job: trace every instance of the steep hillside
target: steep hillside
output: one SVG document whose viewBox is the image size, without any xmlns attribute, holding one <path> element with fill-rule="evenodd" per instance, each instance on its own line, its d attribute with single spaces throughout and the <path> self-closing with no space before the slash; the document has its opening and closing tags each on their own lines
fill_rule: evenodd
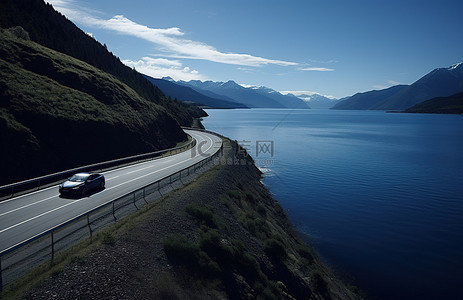
<svg viewBox="0 0 463 300">
<path fill-rule="evenodd" d="M 432 71 L 411 85 L 409 86 L 375 106 L 373 109 L 386 110 L 390 109 L 399 110 L 406 109 L 421 102 L 437 97 L 446 97 L 463 91 L 463 63 L 460 63 L 447 68 L 439 68 Z"/>
<path fill-rule="evenodd" d="M 34 42 L 22 39 L 5 30 L 0 30 L 0 141 L 0 164 L 3 170 L 0 174 L 0 185 L 82 165 L 156 150 L 174 146 L 178 142 L 186 139 L 186 135 L 163 107 L 141 97 L 131 88 L 111 75 L 79 60 L 40 45 Z"/>
<path fill-rule="evenodd" d="M 446 97 L 463 91 L 463 63 L 459 63 L 447 68 L 439 68 L 432 71 L 415 82 L 410 85 L 402 85 L 394 86 L 390 88 L 382 90 L 359 93 L 333 107 L 334 109 L 387 110 L 403 110 L 424 101 L 437 97 Z"/>
<path fill-rule="evenodd" d="M 403 89 L 407 87 L 406 85 L 398 85 L 385 89 L 381 90 L 377 90 L 355 94 L 346 100 L 338 103 L 331 108 L 334 109 L 359 110 L 367 110 L 374 109 L 377 105 L 381 103 L 386 99 L 398 93 Z"/>
<path fill-rule="evenodd" d="M 462 93 L 458 93 L 448 97 L 439 97 L 428 100 L 420 103 L 404 111 L 410 113 L 431 113 L 454 114 L 463 114 L 463 91 Z"/>
<path fill-rule="evenodd" d="M 197 105 L 210 107 L 213 108 L 248 108 L 243 104 L 232 101 L 229 101 L 218 98 L 210 97 L 202 94 L 189 87 L 177 84 L 168 80 L 164 79 L 156 79 L 146 75 L 144 75 L 149 81 L 162 90 L 164 94 L 172 98 L 176 98 L 181 101 L 193 102 Z"/>
<path fill-rule="evenodd" d="M 17 26 L 21 26 L 28 32 L 30 39 L 42 45 L 84 61 L 112 75 L 129 86 L 141 96 L 148 100 L 164 106 L 171 115 L 182 125 L 189 126 L 193 118 L 206 115 L 203 111 L 194 106 L 189 106 L 180 102 L 176 103 L 167 99 L 159 89 L 145 79 L 141 74 L 126 66 L 115 56 L 111 53 L 101 44 L 86 34 L 66 18 L 54 10 L 51 5 L 45 4 L 43 0 L 1 0 L 0 5 L 0 27 L 5 29 Z"/>
</svg>

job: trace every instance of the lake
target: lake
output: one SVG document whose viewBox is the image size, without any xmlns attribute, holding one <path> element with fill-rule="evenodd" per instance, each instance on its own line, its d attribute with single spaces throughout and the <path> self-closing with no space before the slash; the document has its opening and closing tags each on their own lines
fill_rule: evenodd
<svg viewBox="0 0 463 300">
<path fill-rule="evenodd" d="M 387 113 L 383 111 L 352 111 L 330 110 L 239 109 L 235 110 L 206 110 L 209 115 L 203 122 L 206 129 L 215 131 L 238 141 L 251 155 L 264 173 L 263 182 L 288 213 L 294 225 L 318 251 L 322 260 L 334 269 L 345 281 L 356 285 L 369 295 L 381 299 L 463 299 L 461 288 L 463 281 L 463 116 L 449 115 Z"/>
</svg>

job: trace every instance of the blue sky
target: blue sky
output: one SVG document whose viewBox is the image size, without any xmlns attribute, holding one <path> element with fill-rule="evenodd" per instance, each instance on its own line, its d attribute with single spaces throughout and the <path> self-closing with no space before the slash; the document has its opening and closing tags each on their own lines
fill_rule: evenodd
<svg viewBox="0 0 463 300">
<path fill-rule="evenodd" d="M 143 73 L 156 77 L 170 76 L 177 80 L 202 80 L 225 81 L 232 80 L 244 85 L 266 86 L 279 91 L 314 92 L 338 98 L 369 90 L 385 88 L 398 84 L 410 84 L 435 68 L 446 67 L 463 61 L 463 0 L 425 1 L 339 1 L 321 0 L 317 1 L 301 0 L 295 1 L 251 0 L 243 1 L 201 0 L 125 1 L 47 0 L 58 10 L 86 32 L 102 43 L 125 63 Z"/>
</svg>

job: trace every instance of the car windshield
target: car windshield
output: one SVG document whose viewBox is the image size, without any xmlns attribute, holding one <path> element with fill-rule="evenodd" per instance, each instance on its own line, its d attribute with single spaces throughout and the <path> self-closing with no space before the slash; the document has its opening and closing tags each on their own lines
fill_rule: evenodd
<svg viewBox="0 0 463 300">
<path fill-rule="evenodd" d="M 87 179 L 89 175 L 83 174 L 76 174 L 72 176 L 69 180 L 69 181 L 78 182 L 83 182 L 87 180 L 85 179 Z"/>
</svg>

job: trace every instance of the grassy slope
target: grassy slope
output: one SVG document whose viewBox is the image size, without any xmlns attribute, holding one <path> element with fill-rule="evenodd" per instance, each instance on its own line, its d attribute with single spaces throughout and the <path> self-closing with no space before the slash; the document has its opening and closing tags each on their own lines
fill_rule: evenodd
<svg viewBox="0 0 463 300">
<path fill-rule="evenodd" d="M 169 101 L 157 87 L 152 84 L 139 73 L 125 65 L 103 45 L 85 33 L 65 17 L 54 10 L 50 4 L 46 4 L 43 0 L 1 0 L 0 5 L 0 27 L 5 28 L 20 26 L 28 32 L 31 40 L 49 48 L 76 58 L 100 69 L 113 76 L 130 87 L 142 97 L 164 107 L 172 117 L 184 126 L 190 126 L 193 118 L 205 116 L 205 112 L 197 107 L 184 104 L 180 102 Z"/>
<path fill-rule="evenodd" d="M 173 118 L 169 116 L 164 108 L 139 96 L 135 91 L 109 74 L 83 62 L 35 43 L 17 38 L 6 31 L 0 30 L 0 138 L 3 142 L 0 147 L 0 156 L 2 168 L 11 172 L 6 176 L 0 178 L 0 184 L 81 165 L 175 146 L 176 142 L 186 139 L 185 135 Z"/>
</svg>

